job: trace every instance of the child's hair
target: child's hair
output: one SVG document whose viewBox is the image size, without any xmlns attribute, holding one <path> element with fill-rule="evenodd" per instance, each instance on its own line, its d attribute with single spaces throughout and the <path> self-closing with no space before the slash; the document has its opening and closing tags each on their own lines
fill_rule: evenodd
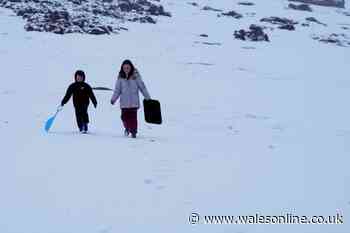
<svg viewBox="0 0 350 233">
<path fill-rule="evenodd" d="M 134 66 L 130 60 L 124 60 L 122 64 L 119 72 L 119 76 L 120 78 L 124 78 L 125 80 L 126 76 L 126 75 L 124 71 L 123 70 L 123 66 L 127 64 L 130 65 L 131 69 L 130 72 L 129 77 L 133 77 L 131 76 L 133 75 L 135 70 Z"/>
<path fill-rule="evenodd" d="M 80 70 L 77 70 L 75 73 L 74 77 L 76 81 L 78 75 L 82 77 L 83 77 L 84 82 L 85 80 L 85 75 L 84 71 Z"/>
</svg>

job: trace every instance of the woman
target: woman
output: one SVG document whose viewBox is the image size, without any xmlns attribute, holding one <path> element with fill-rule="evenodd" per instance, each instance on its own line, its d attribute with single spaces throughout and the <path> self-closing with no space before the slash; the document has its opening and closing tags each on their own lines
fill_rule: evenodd
<svg viewBox="0 0 350 233">
<path fill-rule="evenodd" d="M 146 100 L 151 98 L 144 83 L 141 78 L 140 74 L 134 67 L 130 60 L 125 60 L 122 64 L 119 73 L 115 87 L 113 95 L 111 99 L 111 103 L 113 106 L 120 96 L 120 107 L 122 112 L 121 117 L 125 130 L 124 132 L 125 136 L 129 136 L 130 133 L 134 139 L 136 138 L 137 130 L 137 110 L 140 108 L 139 93 L 140 90 Z"/>
</svg>

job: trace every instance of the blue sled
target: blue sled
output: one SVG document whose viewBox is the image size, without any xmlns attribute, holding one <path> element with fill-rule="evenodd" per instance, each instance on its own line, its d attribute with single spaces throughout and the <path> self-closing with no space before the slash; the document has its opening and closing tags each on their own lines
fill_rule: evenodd
<svg viewBox="0 0 350 233">
<path fill-rule="evenodd" d="M 46 121 L 45 126 L 44 128 L 47 133 L 48 133 L 54 122 L 56 117 L 57 117 L 58 113 L 62 110 L 62 107 L 59 107 L 54 115 L 54 116 L 51 117 Z"/>
</svg>

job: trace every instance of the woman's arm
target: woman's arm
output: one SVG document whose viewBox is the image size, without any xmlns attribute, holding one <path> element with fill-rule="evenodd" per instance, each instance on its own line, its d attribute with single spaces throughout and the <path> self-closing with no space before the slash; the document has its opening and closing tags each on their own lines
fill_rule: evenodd
<svg viewBox="0 0 350 233">
<path fill-rule="evenodd" d="M 114 92 L 111 99 L 111 104 L 114 104 L 117 100 L 119 97 L 121 93 L 121 82 L 119 78 L 118 77 L 115 87 Z"/>
<path fill-rule="evenodd" d="M 143 95 L 145 99 L 151 99 L 151 97 L 141 77 L 141 76 L 137 70 L 136 72 L 136 81 L 139 89 Z"/>
</svg>

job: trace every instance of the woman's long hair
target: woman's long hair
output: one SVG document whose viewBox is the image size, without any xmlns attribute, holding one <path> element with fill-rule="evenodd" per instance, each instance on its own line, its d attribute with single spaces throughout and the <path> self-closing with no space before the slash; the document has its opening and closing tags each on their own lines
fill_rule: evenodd
<svg viewBox="0 0 350 233">
<path fill-rule="evenodd" d="M 119 77 L 125 79 L 132 77 L 133 77 L 135 71 L 135 67 L 134 66 L 130 60 L 124 60 L 121 66 L 119 73 Z M 127 64 L 130 65 L 131 69 L 129 74 L 127 78 L 125 71 L 124 73 L 123 69 L 123 66 Z"/>
</svg>

